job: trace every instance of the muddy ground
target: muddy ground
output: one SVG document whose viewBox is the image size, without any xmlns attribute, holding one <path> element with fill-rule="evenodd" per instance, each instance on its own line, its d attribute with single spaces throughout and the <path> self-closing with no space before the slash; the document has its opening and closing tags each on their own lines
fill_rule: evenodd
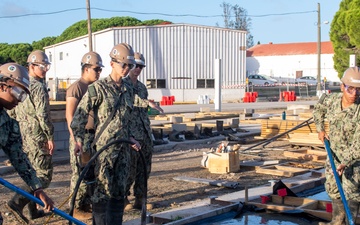
<svg viewBox="0 0 360 225">
<path fill-rule="evenodd" d="M 148 202 L 152 203 L 155 207 L 148 212 L 154 213 L 163 211 L 186 204 L 190 201 L 209 198 L 209 196 L 218 196 L 237 191 L 242 190 L 247 186 L 250 188 L 265 184 L 270 180 L 275 179 L 281 179 L 281 177 L 264 174 L 259 174 L 252 170 L 241 168 L 239 172 L 226 174 L 211 174 L 208 169 L 201 166 L 201 161 L 203 157 L 203 153 L 215 149 L 219 145 L 219 141 L 213 142 L 210 140 L 205 144 L 197 145 L 179 144 L 172 149 L 160 151 L 154 153 L 152 171 L 148 186 Z M 67 199 L 69 195 L 70 164 L 66 163 L 56 164 L 54 170 L 54 177 L 50 187 L 46 191 L 51 198 L 56 202 L 56 207 L 66 212 L 69 212 L 69 205 Z M 283 151 L 292 148 L 287 141 L 276 141 L 266 146 L 265 150 L 258 147 L 258 151 L 244 153 L 240 152 L 240 160 L 248 160 L 258 158 L 269 160 L 275 159 L 284 161 L 288 160 L 283 155 Z M 215 180 L 223 180 L 239 182 L 240 186 L 235 189 L 206 185 L 206 184 L 178 181 L 172 178 L 182 176 Z M 4 187 L 0 187 L 0 212 L 2 212 L 4 219 L 4 225 L 13 224 L 19 224 L 14 217 L 5 206 L 6 202 L 10 199 L 13 193 Z M 32 221 L 32 224 L 68 224 L 68 222 L 57 216 L 53 216 L 48 222 L 49 218 Z M 16 185 L 20 184 L 21 180 L 16 173 L 11 173 L 3 176 L 3 178 Z M 130 220 L 140 217 L 140 211 L 133 210 L 124 214 L 124 221 Z M 84 222 L 88 224 L 92 224 L 90 220 Z M 130 197 L 130 201 L 133 201 L 133 197 Z M 247 145 L 250 147 L 253 143 Z M 24 214 L 27 215 L 26 209 Z"/>
</svg>

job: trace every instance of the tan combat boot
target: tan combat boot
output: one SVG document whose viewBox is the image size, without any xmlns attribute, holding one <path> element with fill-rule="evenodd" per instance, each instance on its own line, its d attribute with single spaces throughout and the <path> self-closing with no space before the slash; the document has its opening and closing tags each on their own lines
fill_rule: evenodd
<svg viewBox="0 0 360 225">
<path fill-rule="evenodd" d="M 130 203 L 127 197 L 126 197 L 124 201 L 124 211 L 127 211 L 125 212 L 132 210 L 133 209 L 133 205 L 131 204 Z"/>
<path fill-rule="evenodd" d="M 332 202 L 332 220 L 329 222 L 328 223 L 320 222 L 319 225 L 344 225 L 346 224 L 345 219 L 345 210 L 343 205 L 341 199 L 333 199 Z"/>
<path fill-rule="evenodd" d="M 138 196 L 136 197 L 135 198 L 134 206 L 133 206 L 135 209 L 142 210 L 142 204 L 143 202 L 142 197 Z M 149 203 L 147 203 L 146 206 L 146 210 L 150 210 L 153 209 L 153 204 Z"/>
<path fill-rule="evenodd" d="M 74 209 L 73 216 L 75 218 L 79 220 L 88 220 L 92 218 L 92 213 L 88 212 L 83 211 L 85 210 L 78 209 Z"/>
</svg>

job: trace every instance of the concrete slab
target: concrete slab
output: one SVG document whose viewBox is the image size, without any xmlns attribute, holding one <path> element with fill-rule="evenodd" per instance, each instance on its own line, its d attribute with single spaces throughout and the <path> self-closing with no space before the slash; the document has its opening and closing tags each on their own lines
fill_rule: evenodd
<svg viewBox="0 0 360 225">
<path fill-rule="evenodd" d="M 189 218 L 193 218 L 196 213 L 202 214 L 206 214 L 205 209 L 212 210 L 214 206 L 209 206 L 209 199 L 204 199 L 206 200 L 195 201 L 181 207 L 158 213 L 151 215 L 152 217 L 165 220 L 169 221 L 173 219 L 178 216 L 183 216 L 190 215 L 190 212 L 192 212 Z M 314 171 L 308 173 L 290 178 L 282 179 L 283 182 L 295 193 L 297 193 L 307 189 L 309 189 L 322 184 L 326 181 L 324 177 L 314 176 Z M 261 194 L 262 195 L 269 195 L 273 193 L 273 189 L 270 183 L 267 185 L 261 186 L 249 189 L 248 188 L 247 199 L 249 201 L 259 198 Z M 245 198 L 246 194 L 244 190 L 220 196 L 215 199 L 222 201 L 233 203 L 245 202 Z M 131 221 L 122 223 L 125 225 L 129 225 L 136 224 Z M 172 225 L 178 225 L 176 222 Z M 158 223 L 150 223 L 153 224 L 160 224 Z M 181 224 L 187 224 L 185 223 L 178 223 Z"/>
</svg>

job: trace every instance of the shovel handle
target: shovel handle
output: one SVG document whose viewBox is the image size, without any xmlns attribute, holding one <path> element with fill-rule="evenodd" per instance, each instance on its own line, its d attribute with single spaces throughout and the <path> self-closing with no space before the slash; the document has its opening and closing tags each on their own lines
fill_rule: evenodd
<svg viewBox="0 0 360 225">
<path fill-rule="evenodd" d="M 19 194 L 20 194 L 34 202 L 42 206 L 44 206 L 44 203 L 39 199 L 35 197 L 27 192 L 16 186 L 1 178 L 0 179 L 0 184 L 14 191 Z M 69 221 L 71 221 L 78 225 L 86 225 L 86 224 L 70 216 L 64 212 L 54 207 L 54 208 L 52 211 L 58 215 L 68 220 Z"/>
<path fill-rule="evenodd" d="M 346 214 L 348 219 L 349 225 L 354 225 L 354 222 L 352 217 L 351 212 L 347 203 L 346 197 L 345 197 L 344 193 L 340 180 L 339 176 L 336 169 L 334 161 L 332 155 L 332 149 L 331 151 L 329 140 L 325 139 L 324 142 L 325 146 L 331 166 L 336 182 L 344 207 Z"/>
</svg>

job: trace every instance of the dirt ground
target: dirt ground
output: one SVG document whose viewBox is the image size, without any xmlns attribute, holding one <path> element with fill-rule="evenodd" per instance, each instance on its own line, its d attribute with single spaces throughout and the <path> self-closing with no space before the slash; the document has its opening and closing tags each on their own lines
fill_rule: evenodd
<svg viewBox="0 0 360 225">
<path fill-rule="evenodd" d="M 201 160 L 203 157 L 203 153 L 215 149 L 221 141 L 213 142 L 210 140 L 205 144 L 197 145 L 179 144 L 172 149 L 155 152 L 153 156 L 152 172 L 148 185 L 148 202 L 153 204 L 154 208 L 148 211 L 151 213 L 155 213 L 163 211 L 186 204 L 190 201 L 209 198 L 209 196 L 217 196 L 241 190 L 248 186 L 249 188 L 265 184 L 270 180 L 275 179 L 280 179 L 281 177 L 263 174 L 259 174 L 252 170 L 241 168 L 239 172 L 226 174 L 211 174 L 208 169 L 201 166 Z M 69 205 L 67 200 L 69 193 L 70 166 L 67 162 L 63 164 L 56 164 L 54 170 L 54 177 L 50 187 L 46 191 L 56 203 L 56 207 L 68 213 L 69 211 Z M 270 160 L 286 160 L 283 155 L 283 150 L 291 148 L 287 141 L 277 141 L 267 145 L 266 149 L 256 148 L 260 151 L 255 151 L 248 153 L 240 152 L 240 160 L 249 160 L 259 158 Z M 177 181 L 172 178 L 182 176 L 215 180 L 222 180 L 239 182 L 240 186 L 235 189 L 231 189 L 223 187 L 212 186 L 205 184 L 181 181 Z M 19 224 L 14 217 L 5 206 L 6 203 L 14 193 L 4 187 L 0 187 L 1 200 L 0 201 L 0 210 L 4 218 L 4 225 L 13 224 Z M 35 220 L 31 224 L 68 224 L 68 222 L 60 217 L 55 216 L 50 219 L 48 217 Z M 21 180 L 16 173 L 10 173 L 2 177 L 15 185 L 21 184 Z M 133 210 L 124 214 L 124 221 L 131 220 L 140 217 L 140 211 Z M 92 224 L 90 220 L 84 222 L 88 224 Z M 133 197 L 130 197 L 130 201 L 133 201 Z M 27 215 L 27 209 L 25 209 L 25 215 Z M 250 147 L 253 143 L 247 145 Z"/>
</svg>

